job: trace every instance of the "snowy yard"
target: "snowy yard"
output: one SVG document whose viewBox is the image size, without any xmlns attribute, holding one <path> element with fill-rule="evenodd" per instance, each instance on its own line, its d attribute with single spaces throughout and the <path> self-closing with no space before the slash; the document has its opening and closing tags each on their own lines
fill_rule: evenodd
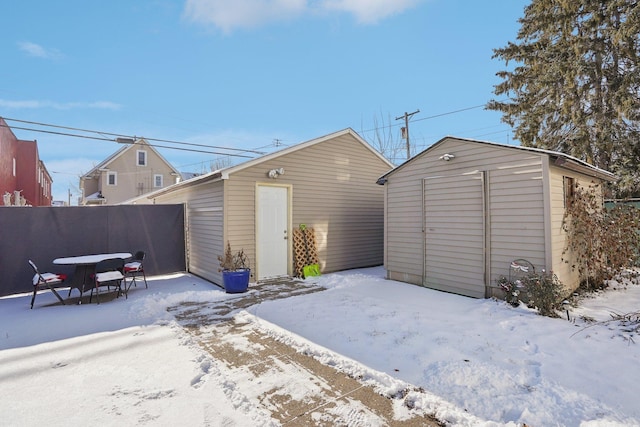
<svg viewBox="0 0 640 427">
<path fill-rule="evenodd" d="M 380 392 L 393 394 L 403 387 L 423 388 L 413 402 L 416 409 L 435 414 L 448 425 L 489 426 L 511 425 L 548 426 L 640 426 L 640 336 L 618 322 L 588 323 L 583 319 L 611 320 L 611 313 L 637 312 L 640 308 L 640 285 L 619 286 L 588 299 L 569 312 L 571 321 L 541 317 L 525 307 L 514 308 L 496 300 L 477 300 L 383 279 L 384 271 L 381 267 L 324 275 L 316 281 L 327 291 L 261 303 L 236 314 L 277 339 L 374 384 Z M 134 288 L 127 301 L 123 298 L 98 305 L 46 306 L 56 300 L 50 292 L 38 296 L 34 310 L 29 309 L 29 295 L 0 298 L 0 413 L 6 426 L 75 425 L 221 425 L 230 426 L 279 425 L 234 387 L 236 380 L 228 369 L 204 351 L 166 309 L 184 302 L 201 302 L 234 298 L 210 283 L 186 274 L 150 278 L 149 289 Z"/>
</svg>

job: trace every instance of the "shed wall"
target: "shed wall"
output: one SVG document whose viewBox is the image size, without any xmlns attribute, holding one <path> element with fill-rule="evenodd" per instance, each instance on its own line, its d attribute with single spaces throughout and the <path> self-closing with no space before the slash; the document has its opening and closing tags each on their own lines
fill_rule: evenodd
<svg viewBox="0 0 640 427">
<path fill-rule="evenodd" d="M 219 263 L 217 257 L 223 254 L 225 242 L 224 235 L 224 181 L 210 181 L 201 184 L 160 195 L 153 199 L 156 204 L 186 203 L 186 229 L 188 271 L 213 282 L 222 285 L 222 276 L 218 271 Z M 233 247 L 236 248 L 236 242 L 232 242 Z"/>
<path fill-rule="evenodd" d="M 598 180 L 581 174 L 557 167 L 552 167 L 550 172 L 551 180 L 551 236 L 553 248 L 553 261 L 551 269 L 558 277 L 563 284 L 567 292 L 577 289 L 580 283 L 580 278 L 579 273 L 571 268 L 571 253 L 562 254 L 567 244 L 567 236 L 563 229 L 565 202 L 564 177 L 572 177 L 579 186 L 586 187 L 593 183 L 598 183 Z"/>
<path fill-rule="evenodd" d="M 394 172 L 387 181 L 386 210 L 386 242 L 385 266 L 390 278 L 422 285 L 430 280 L 423 277 L 424 263 L 423 255 L 429 252 L 422 247 L 425 243 L 422 225 L 422 179 L 427 178 L 454 176 L 487 171 L 485 184 L 487 249 L 485 263 L 487 286 L 492 286 L 500 275 L 508 275 L 510 262 L 517 258 L 526 258 L 537 266 L 544 267 L 545 260 L 544 221 L 544 199 L 542 155 L 453 139 L 448 139 Z M 451 254 L 447 264 L 454 265 L 460 262 L 460 254 L 467 249 L 463 240 L 459 252 Z M 459 288 L 450 290 L 477 297 L 476 291 L 464 292 Z M 446 153 L 456 155 L 448 162 L 439 158 Z M 457 197 L 455 189 L 451 188 L 446 197 Z M 446 270 L 437 274 L 446 275 Z"/>
<path fill-rule="evenodd" d="M 516 259 L 525 259 L 533 264 L 536 269 L 548 268 L 546 264 L 545 231 L 545 216 L 544 212 L 545 200 L 543 181 L 543 156 L 524 154 L 519 156 L 509 157 L 506 164 L 501 166 L 494 165 L 494 169 L 489 172 L 489 187 L 490 265 L 489 286 L 493 288 L 500 276 L 508 277 L 510 263 Z M 494 295 L 495 291 L 491 290 L 487 296 Z"/>
</svg>

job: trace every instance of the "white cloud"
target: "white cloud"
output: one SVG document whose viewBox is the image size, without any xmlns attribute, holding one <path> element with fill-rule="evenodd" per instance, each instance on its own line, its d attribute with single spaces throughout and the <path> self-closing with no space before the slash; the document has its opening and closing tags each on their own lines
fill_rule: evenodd
<svg viewBox="0 0 640 427">
<path fill-rule="evenodd" d="M 94 102 L 85 102 L 59 103 L 52 104 L 54 108 L 59 109 L 100 109 L 117 110 L 121 108 L 121 105 L 119 104 L 107 101 L 98 101 Z"/>
<path fill-rule="evenodd" d="M 27 100 L 17 101 L 0 99 L 0 107 L 15 109 L 29 109 L 50 108 L 58 110 L 83 109 L 100 109 L 117 110 L 123 107 L 119 104 L 107 101 L 87 102 L 77 102 L 61 103 L 44 100 Z"/>
<path fill-rule="evenodd" d="M 319 3 L 321 8 L 328 11 L 335 11 L 351 13 L 356 17 L 357 22 L 364 24 L 374 24 L 383 19 L 389 16 L 400 13 L 418 4 L 420 0 L 328 0 L 324 0 Z"/>
<path fill-rule="evenodd" d="M 41 102 L 33 100 L 21 101 L 16 101 L 0 99 L 0 107 L 12 109 L 27 109 L 42 108 Z"/>
<path fill-rule="evenodd" d="M 30 56 L 41 58 L 49 59 L 53 59 L 61 57 L 63 55 L 56 49 L 47 49 L 40 45 L 28 41 L 18 42 L 19 48 Z"/>
<path fill-rule="evenodd" d="M 195 22 L 214 25 L 219 28 L 225 33 L 229 33 L 238 28 L 253 28 L 273 22 L 289 20 L 306 14 L 317 13 L 323 14 L 332 13 L 348 13 L 353 15 L 358 23 L 365 24 L 373 24 L 389 16 L 403 12 L 425 0 L 237 0 L 233 2 L 226 0 L 186 0 L 185 17 Z"/>
<path fill-rule="evenodd" d="M 287 20 L 304 13 L 307 6 L 306 0 L 236 0 L 232 2 L 225 0 L 187 0 L 185 10 L 186 17 L 194 21 L 209 24 L 213 24 L 227 34 L 237 28 L 253 28 L 266 23 Z"/>
</svg>

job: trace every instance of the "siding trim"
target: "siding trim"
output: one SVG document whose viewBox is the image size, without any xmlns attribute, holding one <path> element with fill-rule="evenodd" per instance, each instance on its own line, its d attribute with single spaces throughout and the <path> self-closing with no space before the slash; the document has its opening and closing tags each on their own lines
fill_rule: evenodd
<svg viewBox="0 0 640 427">
<path fill-rule="evenodd" d="M 229 180 L 223 180 L 222 183 L 223 186 L 222 201 L 223 210 L 222 215 L 222 243 L 221 241 L 223 251 L 224 251 L 229 240 L 229 215 L 234 209 L 230 206 L 229 201 Z"/>
<path fill-rule="evenodd" d="M 384 190 L 383 195 L 384 198 L 383 213 L 383 264 L 385 268 L 386 274 L 387 279 L 390 279 L 390 273 L 388 267 L 388 246 L 389 224 L 389 217 L 388 208 L 389 204 L 388 199 L 389 186 L 384 186 Z M 424 189 L 422 195 L 424 196 Z"/>
<path fill-rule="evenodd" d="M 184 222 L 185 227 L 184 234 L 184 244 L 185 249 L 184 253 L 186 270 L 189 271 L 190 251 L 190 239 L 189 235 L 190 227 L 190 218 L 188 206 L 188 202 L 183 202 Z"/>
<path fill-rule="evenodd" d="M 535 154 L 539 154 L 554 158 L 554 164 L 559 167 L 575 171 L 601 180 L 614 181 L 617 179 L 613 173 L 599 168 L 572 156 L 560 152 L 530 147 L 500 144 L 494 142 L 450 136 L 446 136 L 441 139 L 432 145 L 381 176 L 376 182 L 380 185 L 384 185 L 390 176 L 394 175 L 398 170 L 402 169 L 407 165 L 416 162 L 419 158 L 426 157 L 426 153 L 436 151 L 449 140 L 471 143 L 478 146 L 495 147 L 501 149 L 524 152 L 529 152 Z"/>
<path fill-rule="evenodd" d="M 218 212 L 223 211 L 223 208 L 221 207 L 214 207 L 210 208 L 195 208 L 191 211 L 196 213 L 199 212 Z"/>
<path fill-rule="evenodd" d="M 425 194 L 426 188 L 426 180 L 430 177 L 428 177 L 421 180 L 421 219 L 422 217 L 421 225 L 422 235 L 421 237 L 422 255 L 421 259 L 422 263 L 422 277 L 421 282 L 423 287 L 426 283 L 427 271 L 427 263 L 426 258 L 427 254 L 426 229 L 426 222 L 427 222 L 425 206 L 426 202 Z M 387 188 L 389 186 L 384 186 Z"/>
<path fill-rule="evenodd" d="M 551 176 L 549 164 L 549 156 L 542 156 L 542 172 L 543 206 L 544 228 L 544 246 L 545 256 L 544 256 L 546 268 L 549 273 L 553 265 L 552 242 L 552 220 L 551 205 L 552 201 L 551 192 Z"/>
<path fill-rule="evenodd" d="M 491 272 L 491 223 L 492 225 L 489 206 L 490 198 L 490 181 L 489 174 L 486 170 L 480 172 L 481 176 L 482 190 L 483 218 L 484 248 L 483 247 L 484 270 L 485 297 L 490 297 Z"/>
</svg>

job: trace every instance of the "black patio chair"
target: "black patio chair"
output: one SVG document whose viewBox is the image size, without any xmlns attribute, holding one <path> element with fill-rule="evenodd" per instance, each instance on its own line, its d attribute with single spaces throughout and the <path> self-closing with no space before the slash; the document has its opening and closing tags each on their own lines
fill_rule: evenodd
<svg viewBox="0 0 640 427">
<path fill-rule="evenodd" d="M 55 288 L 61 286 L 67 277 L 65 274 L 49 273 L 51 272 L 40 273 L 36 265 L 32 260 L 28 260 L 28 262 L 32 268 L 35 274 L 34 274 L 32 282 L 33 286 L 33 293 L 31 301 L 31 310 L 33 308 L 36 295 L 39 290 L 47 289 L 54 293 L 58 300 L 64 305 L 65 303 L 61 296 L 58 293 Z"/>
<path fill-rule="evenodd" d="M 131 282 L 126 289 L 130 289 L 132 285 L 137 287 L 136 281 L 136 277 L 141 273 L 145 284 L 145 288 L 148 288 L 143 262 L 147 254 L 143 251 L 137 251 L 131 261 L 126 263 L 124 266 L 125 282 L 126 287 L 126 277 L 131 277 Z"/>
<path fill-rule="evenodd" d="M 99 287 L 106 286 L 109 291 L 111 286 L 115 287 L 117 292 L 116 297 L 118 297 L 123 293 L 122 284 L 124 277 L 124 260 L 120 258 L 105 259 L 96 264 L 94 279 L 94 286 L 91 290 L 89 302 L 91 303 L 93 293 L 95 289 L 97 305 L 99 302 Z M 124 290 L 125 298 L 128 296 Z"/>
</svg>

